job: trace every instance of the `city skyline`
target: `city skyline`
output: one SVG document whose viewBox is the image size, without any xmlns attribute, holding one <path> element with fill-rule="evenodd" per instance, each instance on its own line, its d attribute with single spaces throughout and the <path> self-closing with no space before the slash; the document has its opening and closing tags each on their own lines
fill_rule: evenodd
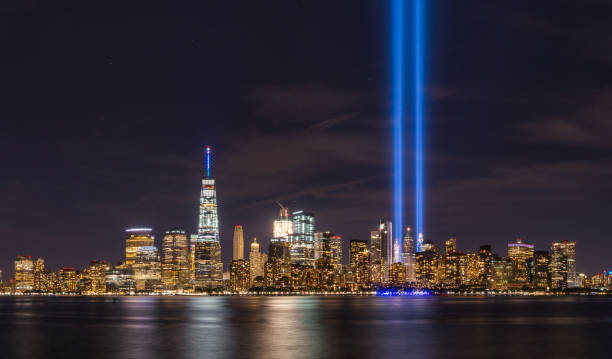
<svg viewBox="0 0 612 359">
<path fill-rule="evenodd" d="M 275 199 L 290 208 L 315 211 L 318 226 L 341 234 L 346 239 L 368 239 L 372 218 L 393 220 L 392 205 L 391 60 L 389 2 L 354 1 L 349 8 L 342 3 L 321 4 L 289 2 L 267 10 L 246 1 L 238 6 L 201 4 L 187 9 L 102 6 L 94 11 L 88 7 L 60 8 L 38 4 L 16 11 L 7 23 L 19 35 L 7 42 L 2 114 L 1 152 L 6 175 L 0 178 L 3 250 L 0 266 L 7 277 L 16 254 L 44 254 L 48 266 L 85 266 L 90 258 L 121 259 L 123 230 L 132 226 L 153 226 L 156 239 L 178 224 L 191 234 L 197 225 L 192 212 L 198 201 L 197 179 L 201 173 L 201 146 L 210 142 L 216 150 L 218 193 L 224 202 L 219 213 L 222 246 L 228 248 L 234 224 L 244 225 L 246 238 L 257 237 L 267 249 L 270 218 L 276 218 Z M 612 245 L 605 240 L 610 210 L 610 148 L 607 139 L 610 89 L 602 75 L 610 72 L 607 31 L 610 27 L 606 4 L 587 1 L 563 8 L 548 0 L 534 4 L 510 2 L 493 5 L 475 2 L 428 5 L 425 22 L 426 112 L 426 238 L 440 242 L 455 232 L 467 249 L 488 243 L 498 249 L 519 235 L 538 245 L 563 240 L 578 241 L 577 263 L 582 271 L 593 273 L 606 264 Z M 405 133 L 405 224 L 412 224 L 412 132 Z M 224 250 L 224 264 L 232 257 Z M 413 69 L 409 52 L 406 67 Z"/>
</svg>

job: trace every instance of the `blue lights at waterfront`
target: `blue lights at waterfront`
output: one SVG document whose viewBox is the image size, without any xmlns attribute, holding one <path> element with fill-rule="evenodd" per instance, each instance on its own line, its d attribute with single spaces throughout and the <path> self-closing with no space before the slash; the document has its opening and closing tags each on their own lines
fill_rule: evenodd
<svg viewBox="0 0 612 359">
<path fill-rule="evenodd" d="M 377 297 L 378 296 L 430 296 L 431 292 L 428 290 L 416 290 L 418 289 L 412 290 L 401 290 L 387 289 L 383 289 L 385 290 L 380 290 L 376 292 Z"/>
<path fill-rule="evenodd" d="M 424 66 L 423 62 L 424 54 L 424 0 L 414 0 L 414 97 L 415 147 L 415 208 L 416 234 L 424 234 L 424 160 L 423 156 L 424 146 L 424 100 L 423 96 L 424 90 Z M 421 247 L 416 249 L 420 251 Z"/>
<path fill-rule="evenodd" d="M 402 248 L 403 212 L 403 137 L 403 122 L 404 110 L 403 106 L 404 98 L 404 0 L 392 0 L 391 12 L 392 36 L 392 107 L 393 129 L 393 164 L 394 168 L 393 177 L 394 198 L 393 211 L 393 219 L 396 230 L 393 234 L 394 241 Z"/>
</svg>

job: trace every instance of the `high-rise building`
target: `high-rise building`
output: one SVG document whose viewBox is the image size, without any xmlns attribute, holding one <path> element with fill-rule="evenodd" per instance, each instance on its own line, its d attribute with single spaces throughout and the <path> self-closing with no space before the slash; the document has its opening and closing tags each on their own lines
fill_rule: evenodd
<svg viewBox="0 0 612 359">
<path fill-rule="evenodd" d="M 479 247 L 478 258 L 478 266 L 479 268 L 478 273 L 479 277 L 478 280 L 478 285 L 485 288 L 490 289 L 494 289 L 495 284 L 494 279 L 494 270 L 492 264 L 493 252 L 492 254 L 491 245 L 483 245 Z"/>
<path fill-rule="evenodd" d="M 137 252 L 140 247 L 150 246 L 154 246 L 154 238 L 152 235 L 152 229 L 148 228 L 130 228 L 125 230 L 127 234 L 126 245 L 126 265 L 131 266 L 134 262 L 134 258 Z"/>
<path fill-rule="evenodd" d="M 500 257 L 497 255 L 493 255 L 492 260 L 492 264 L 494 272 L 494 281 L 495 283 L 494 288 L 499 291 L 503 291 L 508 290 L 509 284 L 512 278 L 514 265 L 513 261 L 507 258 Z"/>
<path fill-rule="evenodd" d="M 314 235 L 314 259 L 315 261 L 321 258 L 322 247 L 323 239 L 323 232 L 315 232 Z"/>
<path fill-rule="evenodd" d="M 199 209 L 199 219 L 198 232 L 194 251 L 194 276 L 196 289 L 208 288 L 209 289 L 221 287 L 223 283 L 223 267 L 221 259 L 221 248 L 219 236 L 219 227 L 215 180 L 211 175 L 211 147 L 207 145 L 206 150 L 206 170 L 201 182 L 201 191 Z"/>
<path fill-rule="evenodd" d="M 134 278 L 134 272 L 132 268 L 124 263 L 121 263 L 113 268 L 107 270 L 106 274 L 107 292 L 114 294 L 135 294 L 136 290 L 136 284 Z"/>
<path fill-rule="evenodd" d="M 396 262 L 398 263 L 394 263 L 390 266 L 389 273 L 389 283 L 395 286 L 400 286 L 405 284 L 406 280 L 406 267 L 400 262 Z"/>
<path fill-rule="evenodd" d="M 34 288 L 33 288 L 35 292 L 41 293 L 50 292 L 47 284 L 48 280 L 48 276 L 45 269 L 45 264 L 44 259 L 38 258 L 34 263 Z"/>
<path fill-rule="evenodd" d="M 415 244 L 414 239 L 411 233 L 411 228 L 407 226 L 406 232 L 404 236 L 403 243 L 402 258 L 402 262 L 406 268 L 406 281 L 411 283 L 416 281 L 415 270 L 416 259 L 415 252 Z"/>
<path fill-rule="evenodd" d="M 383 282 L 387 282 L 389 278 L 389 268 L 392 263 L 393 265 L 394 255 L 392 223 L 389 221 L 385 222 L 381 222 L 379 226 L 379 232 L 381 240 L 381 266 L 382 276 Z"/>
<path fill-rule="evenodd" d="M 448 254 L 457 252 L 456 236 L 452 235 L 451 235 L 449 239 L 445 242 L 445 254 Z"/>
<path fill-rule="evenodd" d="M 244 259 L 244 238 L 243 229 L 241 225 L 237 225 L 234 227 L 233 242 L 233 259 L 236 260 L 240 259 Z"/>
<path fill-rule="evenodd" d="M 422 251 L 432 251 L 438 254 L 439 254 L 439 250 L 438 247 L 433 241 L 429 240 L 426 240 L 422 242 L 421 247 Z"/>
<path fill-rule="evenodd" d="M 350 253 L 350 258 L 349 262 L 351 270 L 353 274 L 353 278 L 356 288 L 365 288 L 369 287 L 370 279 L 370 264 L 369 259 L 370 257 L 368 247 L 368 242 L 365 240 L 354 239 L 349 241 Z"/>
<path fill-rule="evenodd" d="M 139 292 L 143 291 L 146 292 L 158 292 L 162 290 L 161 271 L 161 264 L 157 248 L 154 246 L 145 246 L 139 248 L 134 259 L 134 263 L 132 267 L 134 271 L 134 279 L 136 283 L 136 290 Z"/>
<path fill-rule="evenodd" d="M 524 243 L 523 238 L 517 238 L 516 243 L 508 243 L 508 258 L 513 262 L 513 269 L 510 281 L 508 284 L 510 288 L 521 288 L 529 284 L 528 271 L 528 261 L 533 260 L 534 254 L 534 245 L 532 244 Z"/>
<path fill-rule="evenodd" d="M 314 266 L 315 256 L 315 219 L 314 214 L 302 211 L 292 212 L 293 229 L 293 233 L 290 238 L 290 243 L 291 259 L 292 263 L 302 264 L 303 265 Z"/>
<path fill-rule="evenodd" d="M 187 238 L 186 232 L 176 227 L 167 231 L 163 237 L 162 248 L 163 252 L 162 267 L 162 282 L 164 289 L 171 290 L 183 290 L 190 280 L 190 267 L 191 265 L 189 257 Z"/>
<path fill-rule="evenodd" d="M 323 232 L 322 250 L 321 258 L 323 258 L 333 267 L 335 271 L 340 272 L 342 268 L 342 237 L 334 234 L 329 231 Z"/>
<path fill-rule="evenodd" d="M 249 262 L 244 259 L 235 259 L 230 262 L 230 288 L 232 291 L 239 292 L 247 291 L 250 287 L 251 279 Z"/>
<path fill-rule="evenodd" d="M 377 229 L 376 231 L 370 231 L 370 262 L 371 282 L 375 284 L 380 284 L 384 282 L 383 270 L 382 269 L 381 237 L 380 233 Z"/>
<path fill-rule="evenodd" d="M 577 287 L 575 252 L 576 242 L 571 242 L 567 241 L 555 242 L 552 243 L 551 252 L 551 280 L 552 288 L 561 289 Z"/>
<path fill-rule="evenodd" d="M 433 288 L 439 285 L 441 272 L 440 274 L 439 268 L 440 256 L 434 251 L 429 250 L 416 253 L 416 265 L 415 272 L 417 284 L 418 286 L 426 288 Z"/>
<path fill-rule="evenodd" d="M 14 262 L 15 289 L 15 292 L 22 293 L 26 292 L 30 292 L 34 290 L 34 264 L 30 256 L 25 256 L 19 255 Z"/>
<path fill-rule="evenodd" d="M 267 260 L 267 254 L 260 252 L 260 246 L 256 238 L 253 238 L 253 242 L 251 243 L 249 257 L 250 267 L 251 283 L 253 283 L 256 277 L 263 277 L 264 273 L 264 264 Z"/>
<path fill-rule="evenodd" d="M 548 251 L 534 251 L 534 270 L 533 287 L 540 290 L 546 290 L 550 289 L 551 285 L 551 275 L 550 268 L 551 260 L 550 255 Z"/>
<path fill-rule="evenodd" d="M 60 292 L 65 294 L 72 293 L 77 293 L 77 273 L 74 267 L 64 267 L 58 272 L 59 290 Z"/>
<path fill-rule="evenodd" d="M 89 295 L 103 295 L 106 291 L 106 273 L 110 268 L 109 264 L 104 260 L 94 260 L 90 262 L 90 265 L 83 272 L 83 276 L 85 280 L 85 284 L 83 293 Z"/>
<path fill-rule="evenodd" d="M 294 232 L 294 226 L 293 222 L 290 217 L 289 213 L 289 209 L 278 203 L 280 207 L 280 211 L 279 218 L 273 222 L 273 241 L 277 242 L 281 241 L 289 243 Z"/>
</svg>

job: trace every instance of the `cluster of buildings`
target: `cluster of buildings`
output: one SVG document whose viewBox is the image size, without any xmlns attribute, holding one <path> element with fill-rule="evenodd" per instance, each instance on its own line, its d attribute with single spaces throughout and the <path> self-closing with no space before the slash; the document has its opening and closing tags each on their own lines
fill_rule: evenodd
<svg viewBox="0 0 612 359">
<path fill-rule="evenodd" d="M 443 250 L 420 234 L 415 238 L 409 228 L 394 231 L 391 221 L 381 221 L 368 240 L 351 239 L 348 243 L 349 253 L 343 253 L 343 238 L 329 231 L 316 231 L 314 214 L 303 211 L 291 211 L 281 204 L 279 218 L 273 221 L 273 229 L 267 254 L 254 237 L 246 258 L 243 226 L 237 225 L 234 229 L 232 245 L 233 258 L 229 264 L 229 270 L 224 274 L 219 236 L 218 215 L 215 181 L 210 172 L 211 148 L 206 147 L 206 172 L 201 181 L 198 232 L 190 235 L 176 227 L 165 232 L 160 252 L 150 228 L 131 228 L 126 230 L 125 245 L 125 261 L 113 266 L 106 261 L 94 260 L 84 269 L 65 267 L 55 271 L 48 270 L 42 257 L 35 260 L 28 256 L 18 256 L 14 263 L 14 278 L 0 286 L 0 292 L 19 294 L 40 293 L 96 295 L 109 294 L 172 294 L 210 292 L 327 292 L 334 291 L 367 292 L 382 288 L 425 288 L 437 291 L 455 292 L 476 291 L 534 291 L 551 292 L 581 288 L 600 290 L 612 290 L 612 273 L 605 272 L 589 277 L 576 271 L 575 242 L 554 242 L 548 251 L 535 250 L 534 245 L 519 239 L 507 245 L 507 256 L 503 257 L 492 252 L 490 245 L 481 246 L 477 252 L 462 252 L 457 249 L 457 240 L 453 235 L 445 242 Z"/>
</svg>

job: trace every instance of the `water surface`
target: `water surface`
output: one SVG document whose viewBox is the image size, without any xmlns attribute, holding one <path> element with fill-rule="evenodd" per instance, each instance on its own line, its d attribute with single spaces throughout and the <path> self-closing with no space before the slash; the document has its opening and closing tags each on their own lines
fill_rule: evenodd
<svg viewBox="0 0 612 359">
<path fill-rule="evenodd" d="M 600 297 L 501 297 L 487 298 L 467 297 L 122 297 L 118 298 L 70 297 L 0 297 L 0 358 L 171 358 L 383 358 L 390 355 L 419 358 L 609 358 L 612 354 L 612 298 Z"/>
</svg>

